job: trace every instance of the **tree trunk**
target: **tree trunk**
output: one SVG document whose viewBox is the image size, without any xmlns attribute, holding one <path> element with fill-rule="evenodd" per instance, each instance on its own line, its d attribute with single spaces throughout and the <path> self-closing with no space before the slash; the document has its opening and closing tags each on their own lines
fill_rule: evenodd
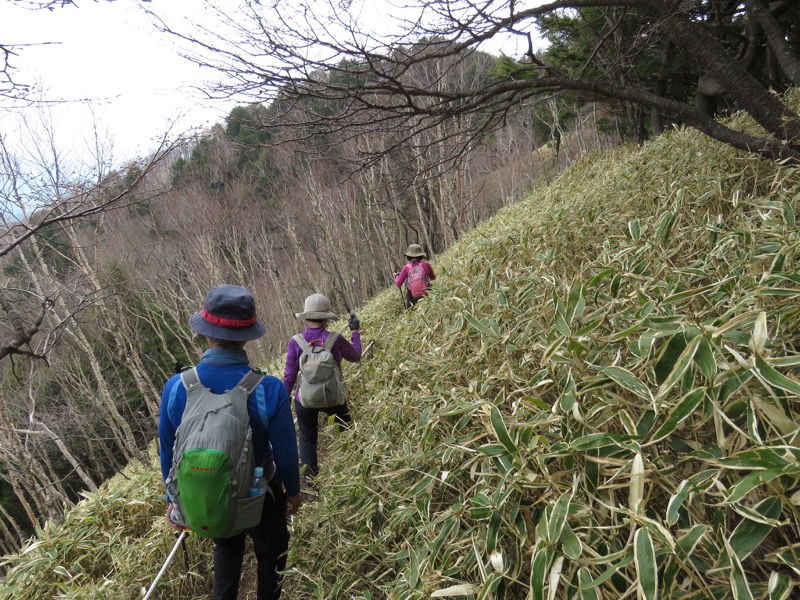
<svg viewBox="0 0 800 600">
<path fill-rule="evenodd" d="M 91 370 L 94 375 L 97 387 L 94 394 L 96 402 L 107 410 L 116 426 L 112 430 L 119 443 L 119 448 L 129 461 L 138 450 L 132 431 L 126 419 L 119 413 L 99 363 L 91 345 L 77 323 L 73 322 L 73 327 L 65 325 L 63 330 L 65 334 L 76 342 L 88 361 Z M 63 323 L 67 323 L 73 318 L 75 313 L 68 308 L 63 298 L 59 296 L 55 302 L 55 308 L 62 310 L 58 320 Z M 42 255 L 41 249 L 37 238 L 33 238 L 31 245 L 37 257 L 37 262 L 42 268 L 46 274 L 50 272 L 46 261 Z M 41 295 L 45 295 L 38 276 L 24 257 L 20 252 L 36 287 Z M 49 275 L 52 281 L 56 280 L 55 276 Z"/>
<path fill-rule="evenodd" d="M 21 546 L 22 541 L 26 539 L 26 535 L 13 517 L 8 512 L 0 502 L 0 516 L 3 516 L 0 520 L 0 530 L 2 530 L 3 536 L 2 551 L 4 555 L 10 554 L 18 551 Z"/>
<path fill-rule="evenodd" d="M 665 39 L 660 56 L 660 68 L 657 76 L 654 93 L 662 97 L 666 94 L 670 62 L 674 53 L 674 47 L 672 43 Z M 651 128 L 653 136 L 658 136 L 662 134 L 664 130 L 664 126 L 661 113 L 658 109 L 651 107 Z"/>
<path fill-rule="evenodd" d="M 66 497 L 50 485 L 50 480 L 41 464 L 27 448 L 6 411 L 5 402 L 0 407 L 0 458 L 4 467 L 2 476 L 11 486 L 32 524 L 38 524 L 40 518 L 53 519 L 59 517 L 61 504 L 67 501 Z M 34 502 L 35 506 L 30 505 L 28 497 Z"/>
<path fill-rule="evenodd" d="M 717 81 L 731 98 L 771 134 L 794 145 L 800 140 L 800 118 L 768 90 L 763 87 L 744 67 L 740 62 L 730 56 L 718 40 L 707 34 L 702 26 L 689 22 L 685 16 L 671 12 L 664 13 L 662 6 L 663 21 L 662 29 L 678 47 L 685 50 L 694 57 L 699 68 L 707 75 Z"/>
<path fill-rule="evenodd" d="M 800 86 L 800 60 L 787 41 L 786 31 L 781 26 L 770 11 L 764 4 L 762 0 L 749 0 L 748 5 L 748 12 L 750 16 L 759 26 L 766 36 L 767 41 L 775 56 L 780 67 L 794 86 Z"/>
<path fill-rule="evenodd" d="M 54 442 L 64 456 L 72 466 L 75 472 L 81 480 L 86 488 L 92 491 L 97 491 L 98 487 L 92 478 L 83 468 L 81 464 L 70 451 L 61 437 L 56 435 L 48 426 L 40 422 L 35 424 L 41 428 L 44 433 Z"/>
</svg>

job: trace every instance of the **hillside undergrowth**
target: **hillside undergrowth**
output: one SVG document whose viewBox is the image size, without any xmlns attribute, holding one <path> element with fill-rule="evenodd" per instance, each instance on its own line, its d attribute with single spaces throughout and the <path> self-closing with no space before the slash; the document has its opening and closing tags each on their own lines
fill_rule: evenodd
<svg viewBox="0 0 800 600">
<path fill-rule="evenodd" d="M 429 297 L 411 311 L 403 311 L 397 290 L 387 290 L 359 311 L 369 351 L 362 364 L 345 369 L 356 425 L 347 433 L 325 428 L 326 456 L 318 482 L 323 493 L 294 519 L 286 587 L 290 598 L 643 598 L 790 598 L 800 577 L 800 450 L 798 444 L 800 273 L 798 266 L 800 179 L 795 168 L 783 167 L 725 148 L 692 131 L 676 130 L 646 145 L 586 156 L 551 184 L 488 221 L 436 260 L 437 280 Z M 163 525 L 163 497 L 156 467 L 130 467 L 75 510 L 63 527 L 45 529 L 20 555 L 6 558 L 10 571 L 0 587 L 0 598 L 141 598 L 175 541 Z M 169 569 L 152 598 L 206 598 L 210 560 L 208 544 L 192 539 L 187 553 Z"/>
<path fill-rule="evenodd" d="M 438 260 L 439 282 L 429 300 L 395 319 L 396 293 L 386 292 L 364 311 L 365 335 L 376 342 L 374 353 L 357 374 L 358 428 L 340 438 L 322 482 L 323 498 L 302 518 L 292 557 L 293 579 L 309 597 L 417 598 L 460 595 L 481 598 L 709 598 L 786 597 L 799 571 L 797 407 L 798 242 L 796 222 L 800 184 L 795 170 L 774 167 L 709 143 L 695 132 L 677 131 L 648 145 L 585 158 L 552 185 L 492 219 Z"/>
</svg>

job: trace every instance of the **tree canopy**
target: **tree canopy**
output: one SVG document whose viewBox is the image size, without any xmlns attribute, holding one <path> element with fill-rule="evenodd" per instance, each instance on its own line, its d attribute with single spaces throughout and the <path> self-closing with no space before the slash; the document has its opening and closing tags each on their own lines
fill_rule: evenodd
<svg viewBox="0 0 800 600">
<path fill-rule="evenodd" d="M 510 0 L 425 0 L 407 5 L 393 21 L 388 16 L 377 26 L 369 27 L 360 21 L 355 5 L 334 2 L 288 3 L 245 0 L 242 11 L 229 12 L 215 0 L 205 2 L 218 20 L 218 27 L 181 30 L 161 20 L 158 26 L 195 44 L 190 58 L 199 64 L 216 68 L 227 77 L 211 93 L 265 102 L 280 98 L 283 106 L 296 112 L 303 126 L 353 137 L 366 131 L 385 131 L 391 139 L 381 152 L 448 122 L 447 135 L 456 127 L 474 140 L 493 130 L 520 106 L 567 94 L 582 100 L 605 100 L 625 110 L 632 135 L 640 140 L 670 124 L 685 124 L 729 145 L 774 158 L 800 159 L 800 117 L 781 100 L 781 93 L 800 82 L 800 63 L 797 44 L 800 8 L 789 0 L 557 0 L 543 4 Z M 528 48 L 520 56 L 501 56 L 491 77 L 475 80 L 456 68 L 466 57 L 507 36 L 522 39 Z M 723 123 L 723 118 L 736 109 L 747 112 L 763 129 L 763 133 L 747 133 Z M 549 43 L 543 52 L 535 46 L 540 38 Z M 327 110 L 317 110 L 322 99 Z"/>
</svg>

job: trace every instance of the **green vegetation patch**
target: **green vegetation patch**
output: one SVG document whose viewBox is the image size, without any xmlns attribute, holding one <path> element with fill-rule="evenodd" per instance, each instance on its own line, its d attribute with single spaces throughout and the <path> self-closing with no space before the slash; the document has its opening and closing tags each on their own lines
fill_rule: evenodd
<svg viewBox="0 0 800 600">
<path fill-rule="evenodd" d="M 551 185 L 497 215 L 435 260 L 438 278 L 429 297 L 407 312 L 396 289 L 384 291 L 360 311 L 367 351 L 363 364 L 345 366 L 355 421 L 352 431 L 324 427 L 320 497 L 294 518 L 286 591 L 290 598 L 417 598 L 442 597 L 530 599 L 707 598 L 789 598 L 800 573 L 798 403 L 800 395 L 798 227 L 800 179 L 795 168 L 783 167 L 719 146 L 693 131 L 676 130 L 648 144 L 585 157 Z M 0 598 L 140 598 L 175 542 L 164 526 L 161 475 L 153 468 L 132 467 L 71 513 L 62 528 L 48 528 L 19 555 L 5 559 L 11 570 L 0 588 Z M 172 565 L 153 597 L 205 598 L 208 592 L 209 547 L 192 539 L 188 563 Z"/>
<path fill-rule="evenodd" d="M 396 291 L 383 293 L 361 312 L 366 339 L 374 343 L 366 363 L 348 370 L 355 410 L 355 430 L 335 436 L 319 481 L 323 496 L 296 520 L 289 579 L 293 598 L 657 598 L 787 598 L 800 570 L 798 555 L 798 364 L 798 203 L 800 184 L 797 172 L 715 145 L 693 131 L 677 130 L 649 144 L 585 157 L 552 185 L 498 214 L 436 261 L 438 278 L 430 297 L 405 314 Z"/>
<path fill-rule="evenodd" d="M 0 597 L 4 600 L 42 599 L 65 600 L 114 599 L 139 599 L 144 596 L 176 542 L 174 535 L 166 526 L 164 492 L 160 472 L 156 467 L 157 456 L 154 452 L 145 463 L 132 463 L 123 471 L 104 483 L 97 493 L 84 493 L 85 498 L 66 514 L 65 521 L 60 525 L 47 524 L 18 554 L 4 557 L 2 567 L 9 569 L 0 585 Z M 210 585 L 211 546 L 208 540 L 190 537 L 174 558 L 167 574 L 161 579 L 150 598 L 155 599 L 178 598 L 202 598 Z"/>
</svg>

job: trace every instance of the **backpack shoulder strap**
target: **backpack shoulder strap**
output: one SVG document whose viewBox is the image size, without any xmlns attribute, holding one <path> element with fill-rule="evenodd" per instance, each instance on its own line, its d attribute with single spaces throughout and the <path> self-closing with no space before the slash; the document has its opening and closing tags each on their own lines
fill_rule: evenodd
<svg viewBox="0 0 800 600">
<path fill-rule="evenodd" d="M 299 334 L 294 335 L 293 338 L 298 344 L 301 350 L 304 350 L 309 344 L 302 335 L 302 334 L 297 333 Z"/>
<path fill-rule="evenodd" d="M 265 375 L 256 369 L 252 369 L 238 382 L 237 387 L 243 387 L 247 392 L 248 396 L 253 392 L 263 379 Z M 202 386 L 196 371 L 195 366 L 181 373 L 181 380 L 188 393 L 197 386 Z"/>
<path fill-rule="evenodd" d="M 252 368 L 240 381 L 236 386 L 244 388 L 247 393 L 248 398 L 262 381 L 265 375 L 258 370 Z"/>
<path fill-rule="evenodd" d="M 325 343 L 325 348 L 330 351 L 335 343 L 340 334 L 337 332 L 330 332 L 330 333 Z"/>
<path fill-rule="evenodd" d="M 181 379 L 184 386 L 188 393 L 191 389 L 198 385 L 202 385 L 200 381 L 196 371 L 196 367 L 192 367 L 188 369 L 181 372 Z"/>
</svg>

